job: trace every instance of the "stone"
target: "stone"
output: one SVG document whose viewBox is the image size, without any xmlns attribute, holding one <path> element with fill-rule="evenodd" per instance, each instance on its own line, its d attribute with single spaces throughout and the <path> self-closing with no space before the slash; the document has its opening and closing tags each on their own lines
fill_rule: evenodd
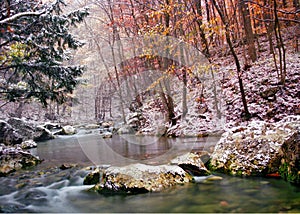
<svg viewBox="0 0 300 214">
<path fill-rule="evenodd" d="M 135 133 L 134 129 L 132 128 L 128 125 L 123 125 L 125 126 L 120 127 L 117 132 L 117 133 L 121 135 L 122 134 L 131 134 Z"/>
<path fill-rule="evenodd" d="M 37 143 L 32 140 L 26 140 L 28 141 L 23 141 L 21 144 L 21 148 L 23 149 L 27 149 L 36 148 L 37 147 Z"/>
<path fill-rule="evenodd" d="M 60 124 L 58 123 L 46 122 L 41 126 L 49 130 L 56 129 L 61 129 L 62 128 Z"/>
<path fill-rule="evenodd" d="M 200 153 L 196 153 L 190 152 L 183 155 L 177 157 L 171 160 L 170 163 L 173 165 L 177 165 L 193 176 L 206 176 L 211 174 L 207 169 L 201 159 L 201 158 L 204 154 L 205 156 L 207 152 Z"/>
<path fill-rule="evenodd" d="M 96 124 L 89 124 L 85 126 L 85 129 L 96 129 L 100 128 L 100 125 Z"/>
<path fill-rule="evenodd" d="M 32 139 L 35 141 L 40 141 L 52 139 L 54 138 L 50 131 L 43 126 L 38 126 L 37 127 L 35 123 L 30 123 L 30 122 L 23 119 L 17 118 L 10 118 L 7 122 L 3 121 L 4 120 L 0 121 L 0 143 L 4 143 L 7 145 L 21 144 L 24 141 Z"/>
<path fill-rule="evenodd" d="M 72 168 L 78 166 L 75 164 L 70 164 L 64 163 L 66 164 L 62 164 L 59 168 L 62 170 L 64 170 Z"/>
<path fill-rule="evenodd" d="M 300 145 L 299 138 L 300 116 L 292 116 L 292 117 L 276 123 L 268 123 L 261 121 L 253 121 L 249 123 L 247 127 L 238 127 L 231 129 L 222 135 L 220 140 L 216 145 L 210 161 L 210 169 L 224 172 L 232 175 L 251 176 L 266 176 L 267 174 L 278 173 L 287 180 L 294 183 L 300 183 L 300 175 L 298 174 L 300 162 Z"/>
<path fill-rule="evenodd" d="M 50 130 L 43 126 L 37 126 L 35 129 L 34 135 L 33 138 L 35 141 L 44 141 L 52 139 L 56 138 L 55 137 L 54 135 Z"/>
<path fill-rule="evenodd" d="M 8 175 L 10 173 L 20 169 L 26 169 L 26 168 L 34 166 L 41 162 L 41 160 L 37 157 L 33 155 L 28 152 L 23 151 L 21 148 L 16 148 L 11 146 L 7 146 L 1 143 L 0 148 L 0 177 Z"/>
<path fill-rule="evenodd" d="M 106 122 L 102 122 L 101 126 L 104 128 L 108 128 L 113 126 L 115 124 L 111 121 L 104 121 Z"/>
<path fill-rule="evenodd" d="M 72 135 L 76 134 L 77 131 L 76 130 L 73 126 L 69 125 L 65 125 L 67 126 L 63 126 L 62 129 L 61 134 L 64 135 Z"/>
<path fill-rule="evenodd" d="M 101 134 L 102 138 L 112 138 L 112 133 L 107 131 Z"/>
<path fill-rule="evenodd" d="M 158 192 L 175 185 L 179 184 L 183 184 L 191 181 L 192 177 L 181 168 L 177 166 L 173 165 L 162 165 L 156 166 L 141 164 L 133 164 L 123 167 L 110 167 L 103 171 L 103 175 L 99 183 L 95 185 L 94 189 L 100 193 L 105 194 L 135 194 L 149 192 Z"/>
<path fill-rule="evenodd" d="M 278 87 L 271 87 L 267 89 L 261 92 L 260 91 L 260 96 L 265 99 L 269 101 L 273 101 L 276 100 L 276 94 L 278 91 L 279 90 Z"/>
<path fill-rule="evenodd" d="M 0 120 L 0 143 L 2 143 L 6 145 L 20 144 L 23 140 L 24 137 L 17 132 L 12 126 L 5 121 L 4 120 Z"/>
<path fill-rule="evenodd" d="M 83 184 L 86 185 L 91 185 L 96 184 L 100 182 L 100 175 L 101 173 L 99 168 L 96 169 L 88 174 L 84 179 Z"/>
<path fill-rule="evenodd" d="M 9 118 L 7 122 L 21 135 L 25 138 L 23 139 L 26 140 L 32 139 L 32 137 L 34 133 L 35 124 L 29 122 L 24 119 L 16 118 Z"/>
</svg>

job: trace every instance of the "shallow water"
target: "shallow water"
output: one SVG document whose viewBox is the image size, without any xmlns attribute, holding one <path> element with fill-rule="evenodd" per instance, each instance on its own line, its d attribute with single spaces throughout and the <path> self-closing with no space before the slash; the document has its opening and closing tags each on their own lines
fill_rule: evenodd
<svg viewBox="0 0 300 214">
<path fill-rule="evenodd" d="M 150 193 L 126 196 L 122 195 L 105 196 L 87 190 L 91 187 L 82 185 L 83 177 L 89 172 L 81 168 L 85 166 L 105 164 L 116 165 L 124 165 L 129 163 L 140 162 L 153 164 L 166 162 L 175 155 L 190 150 L 197 150 L 208 149 L 214 144 L 213 139 L 195 139 L 191 138 L 183 139 L 157 139 L 149 137 L 145 138 L 141 137 L 137 139 L 131 136 L 109 139 L 105 141 L 96 135 L 80 137 L 65 137 L 46 142 L 40 143 L 37 149 L 33 150 L 36 154 L 45 159 L 43 163 L 32 169 L 17 172 L 5 178 L 0 178 L 0 211 L 7 212 L 126 212 L 257 212 L 300 212 L 300 188 L 292 185 L 280 179 L 252 178 L 247 179 L 222 175 L 223 180 L 211 181 L 204 180 L 199 183 L 191 183 L 171 188 L 160 193 Z M 78 163 L 77 167 L 64 170 L 57 168 L 63 163 Z M 102 157 L 95 157 L 102 154 Z"/>
</svg>

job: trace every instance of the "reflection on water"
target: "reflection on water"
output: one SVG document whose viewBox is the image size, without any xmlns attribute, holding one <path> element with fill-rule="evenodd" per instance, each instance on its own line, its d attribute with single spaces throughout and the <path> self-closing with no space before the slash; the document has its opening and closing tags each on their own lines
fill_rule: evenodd
<svg viewBox="0 0 300 214">
<path fill-rule="evenodd" d="M 151 136 L 119 135 L 114 135 L 113 138 L 103 139 L 100 135 L 94 134 L 88 135 L 79 135 L 70 137 L 60 137 L 56 139 L 40 143 L 37 148 L 32 150 L 33 153 L 45 160 L 45 164 L 52 166 L 64 163 L 76 163 L 82 165 L 101 165 L 105 164 L 112 165 L 127 165 L 133 163 L 158 164 L 168 163 L 173 158 L 184 153 L 191 151 L 211 150 L 218 140 L 218 137 L 200 138 L 171 138 Z"/>
</svg>

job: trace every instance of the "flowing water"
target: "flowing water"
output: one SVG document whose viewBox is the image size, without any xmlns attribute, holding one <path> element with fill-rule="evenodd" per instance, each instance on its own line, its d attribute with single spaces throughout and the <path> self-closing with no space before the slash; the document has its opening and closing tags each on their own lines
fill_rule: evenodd
<svg viewBox="0 0 300 214">
<path fill-rule="evenodd" d="M 166 163 L 175 156 L 193 150 L 210 150 L 218 139 L 213 138 L 199 139 L 195 138 L 171 139 L 153 137 L 115 136 L 111 139 L 103 139 L 95 134 L 86 134 L 75 137 L 61 137 L 50 141 L 39 143 L 38 148 L 31 151 L 45 160 L 34 169 L 18 171 L 9 176 L 0 178 L 0 211 L 5 212 L 114 212 L 218 212 L 300 212 L 300 188 L 292 185 L 280 179 L 254 178 L 243 178 L 227 176 L 222 174 L 223 180 L 208 181 L 203 179 L 197 179 L 201 182 L 176 186 L 159 193 L 149 193 L 129 196 L 121 195 L 104 196 L 87 190 L 93 186 L 82 186 L 84 176 L 89 172 L 84 167 L 95 165 L 125 165 L 133 163 L 161 164 Z M 63 164 L 67 166 L 74 163 L 78 166 L 63 170 L 58 167 Z"/>
</svg>

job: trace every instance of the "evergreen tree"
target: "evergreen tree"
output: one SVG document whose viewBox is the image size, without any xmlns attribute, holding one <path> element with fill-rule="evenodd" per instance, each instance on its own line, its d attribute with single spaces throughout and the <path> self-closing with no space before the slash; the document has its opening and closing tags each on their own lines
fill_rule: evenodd
<svg viewBox="0 0 300 214">
<path fill-rule="evenodd" d="M 83 21 L 84 17 L 88 15 L 87 9 L 82 9 L 63 14 L 62 7 L 66 4 L 61 0 L 57 0 L 53 3 L 42 4 L 36 0 L 2 0 L 0 4 L 0 98 L 9 101 L 18 101 L 35 98 L 46 106 L 49 99 L 63 104 L 66 99 L 68 93 L 72 93 L 75 87 L 79 83 L 78 79 L 83 72 L 84 66 L 70 65 L 67 61 L 71 59 L 71 50 L 81 47 L 83 43 L 76 39 L 70 32 L 70 28 Z"/>
</svg>

